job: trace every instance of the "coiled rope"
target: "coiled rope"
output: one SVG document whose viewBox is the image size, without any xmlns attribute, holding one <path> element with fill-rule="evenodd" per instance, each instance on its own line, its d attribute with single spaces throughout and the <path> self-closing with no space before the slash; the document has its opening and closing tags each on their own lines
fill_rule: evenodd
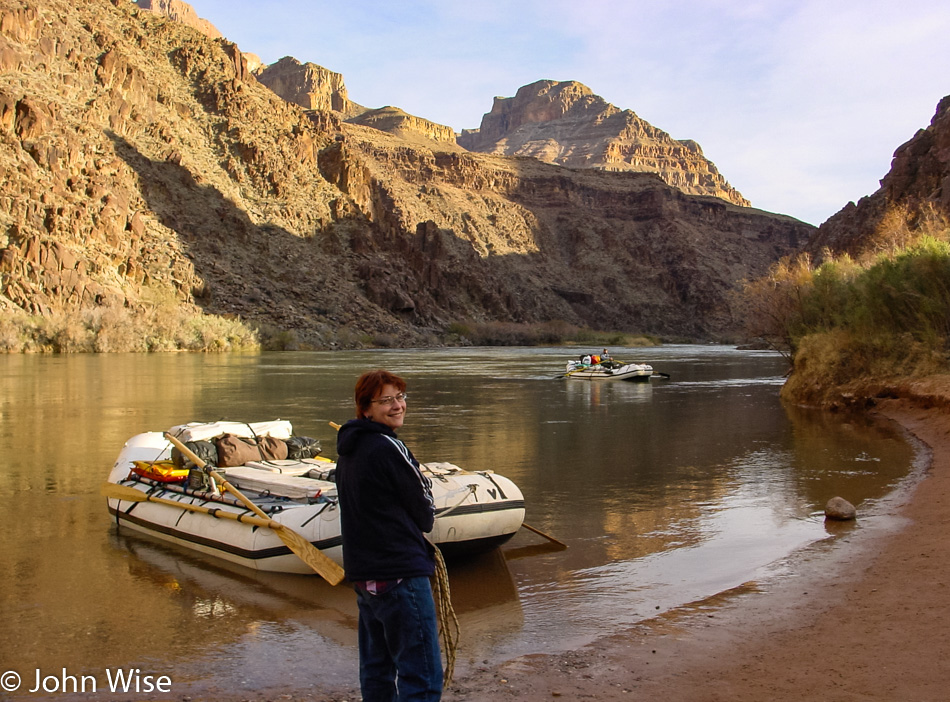
<svg viewBox="0 0 950 702">
<path fill-rule="evenodd" d="M 446 661 L 443 679 L 443 687 L 450 685 L 453 677 L 460 630 L 459 623 L 452 604 L 447 569 L 442 554 L 438 547 L 434 545 L 434 551 L 436 566 L 434 577 L 431 581 L 439 628 L 439 636 Z"/>
<path fill-rule="evenodd" d="M 436 565 L 435 573 L 432 580 L 433 597 L 436 609 L 441 647 L 445 655 L 446 661 L 443 679 L 443 687 L 448 687 L 452 681 L 460 633 L 460 626 L 452 605 L 448 574 L 444 559 L 440 550 L 427 534 L 433 546 Z M 457 508 L 466 500 L 469 495 L 474 493 L 477 486 L 473 484 L 468 486 L 468 490 L 458 502 L 450 508 L 441 513 L 438 517 L 443 517 Z"/>
</svg>

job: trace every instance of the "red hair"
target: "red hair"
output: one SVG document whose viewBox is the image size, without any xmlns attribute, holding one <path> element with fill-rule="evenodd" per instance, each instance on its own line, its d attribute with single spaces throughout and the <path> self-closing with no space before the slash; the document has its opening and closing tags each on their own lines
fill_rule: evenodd
<svg viewBox="0 0 950 702">
<path fill-rule="evenodd" d="M 379 370 L 369 371 L 360 376 L 355 386 L 354 395 L 357 418 L 363 418 L 365 411 L 369 409 L 371 402 L 382 387 L 388 384 L 394 386 L 398 392 L 404 392 L 406 388 L 406 382 L 400 377 L 386 370 L 380 369 Z"/>
</svg>

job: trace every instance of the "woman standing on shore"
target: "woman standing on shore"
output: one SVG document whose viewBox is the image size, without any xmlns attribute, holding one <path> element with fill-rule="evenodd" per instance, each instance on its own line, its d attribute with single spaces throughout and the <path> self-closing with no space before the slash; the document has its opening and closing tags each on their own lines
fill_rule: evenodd
<svg viewBox="0 0 950 702">
<path fill-rule="evenodd" d="M 345 577 L 355 585 L 359 610 L 360 683 L 364 702 L 427 702 L 441 699 L 442 673 L 435 608 L 429 579 L 435 571 L 434 547 L 423 536 L 433 528 L 435 508 L 431 492 L 431 481 L 420 471 L 418 462 L 394 432 L 403 425 L 406 409 L 406 383 L 402 378 L 382 369 L 365 373 L 358 379 L 354 392 L 357 418 L 346 423 L 339 431 L 337 444 L 338 456 L 336 479 L 340 501 Z"/>
</svg>

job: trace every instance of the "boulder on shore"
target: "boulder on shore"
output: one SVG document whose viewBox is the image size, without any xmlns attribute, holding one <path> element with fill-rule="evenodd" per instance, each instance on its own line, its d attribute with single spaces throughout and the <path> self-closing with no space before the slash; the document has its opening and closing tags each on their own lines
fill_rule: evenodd
<svg viewBox="0 0 950 702">
<path fill-rule="evenodd" d="M 825 507 L 825 515 L 826 519 L 841 521 L 847 521 L 856 519 L 856 508 L 849 502 L 843 498 L 839 497 L 834 497 L 828 501 Z"/>
</svg>

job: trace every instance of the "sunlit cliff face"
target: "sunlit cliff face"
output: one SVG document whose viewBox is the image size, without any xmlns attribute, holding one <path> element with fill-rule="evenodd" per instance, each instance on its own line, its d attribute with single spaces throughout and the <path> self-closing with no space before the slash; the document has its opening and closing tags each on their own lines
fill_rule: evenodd
<svg viewBox="0 0 950 702">
<path fill-rule="evenodd" d="M 774 261 L 796 250 L 812 230 L 808 225 L 710 197 L 689 197 L 654 174 L 566 168 L 532 159 L 470 153 L 453 144 L 393 134 L 344 121 L 335 111 L 304 111 L 253 79 L 239 49 L 121 4 L 42 0 L 38 8 L 4 15 L 2 74 L 15 80 L 3 118 L 10 147 L 0 152 L 0 168 L 6 172 L 0 206 L 8 237 L 0 236 L 0 292 L 19 310 L 30 315 L 76 314 L 114 304 L 132 311 L 168 304 L 294 334 L 303 346 L 352 346 L 383 335 L 401 347 L 439 342 L 453 322 L 468 320 L 527 325 L 560 321 L 577 326 L 700 339 L 717 338 L 733 331 L 740 316 L 731 297 L 739 281 L 761 276 Z M 696 154 L 679 142 L 679 155 Z"/>
</svg>

